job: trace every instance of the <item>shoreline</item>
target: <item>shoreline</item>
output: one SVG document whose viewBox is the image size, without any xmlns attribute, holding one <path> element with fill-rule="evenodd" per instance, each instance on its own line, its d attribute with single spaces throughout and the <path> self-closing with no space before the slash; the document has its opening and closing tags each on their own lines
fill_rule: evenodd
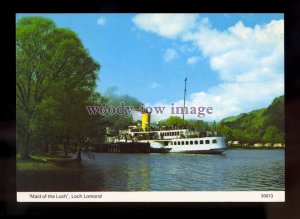
<svg viewBox="0 0 300 219">
<path fill-rule="evenodd" d="M 261 150 L 283 150 L 286 148 L 284 147 L 265 147 L 261 146 L 257 147 L 251 146 L 228 146 L 227 149 L 241 149 L 241 150 L 245 149 L 256 150 L 254 149 Z"/>
</svg>

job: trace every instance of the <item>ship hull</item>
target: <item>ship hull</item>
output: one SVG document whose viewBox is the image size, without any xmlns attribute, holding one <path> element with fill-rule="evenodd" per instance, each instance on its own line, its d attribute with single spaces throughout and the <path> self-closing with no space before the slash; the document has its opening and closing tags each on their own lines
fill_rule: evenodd
<svg viewBox="0 0 300 219">
<path fill-rule="evenodd" d="M 171 148 L 151 148 L 150 146 L 150 153 L 169 153 L 171 150 Z"/>
<path fill-rule="evenodd" d="M 195 154 L 221 154 L 226 150 L 224 149 L 211 149 L 209 150 L 197 150 L 189 151 L 191 150 L 183 151 L 179 151 L 173 153 L 180 153 Z"/>
<path fill-rule="evenodd" d="M 157 151 L 161 150 L 162 151 L 166 150 L 167 152 L 174 153 L 179 153 L 200 154 L 221 154 L 226 150 L 227 146 L 223 137 L 206 137 L 202 138 L 191 138 L 177 139 L 157 141 L 150 141 L 150 151 Z"/>
</svg>

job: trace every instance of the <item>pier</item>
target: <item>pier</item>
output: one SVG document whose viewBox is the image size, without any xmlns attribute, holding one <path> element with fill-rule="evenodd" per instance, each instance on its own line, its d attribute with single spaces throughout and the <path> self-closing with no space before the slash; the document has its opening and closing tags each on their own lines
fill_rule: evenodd
<svg viewBox="0 0 300 219">
<path fill-rule="evenodd" d="M 144 143 L 132 142 L 128 143 L 118 142 L 120 143 L 101 144 L 94 145 L 94 147 L 93 152 L 104 153 L 150 153 L 150 143 Z"/>
</svg>

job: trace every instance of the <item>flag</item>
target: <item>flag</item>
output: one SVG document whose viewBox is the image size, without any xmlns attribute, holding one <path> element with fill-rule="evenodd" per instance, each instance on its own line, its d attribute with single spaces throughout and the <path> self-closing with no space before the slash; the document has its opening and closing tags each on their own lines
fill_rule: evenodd
<svg viewBox="0 0 300 219">
<path fill-rule="evenodd" d="M 187 80 L 187 76 L 185 79 L 185 83 Z"/>
</svg>

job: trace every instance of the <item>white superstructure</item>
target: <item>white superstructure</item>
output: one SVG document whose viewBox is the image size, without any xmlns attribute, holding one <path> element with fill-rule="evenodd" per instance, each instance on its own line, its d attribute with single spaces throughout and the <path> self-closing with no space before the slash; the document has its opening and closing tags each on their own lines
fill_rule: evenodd
<svg viewBox="0 0 300 219">
<path fill-rule="evenodd" d="M 227 146 L 224 137 L 220 136 L 216 136 L 216 133 L 212 133 L 208 136 L 200 136 L 195 132 L 191 132 L 187 129 L 164 130 L 146 131 L 145 132 L 133 131 L 131 129 L 124 131 L 124 130 L 120 132 L 120 142 L 135 142 L 150 143 L 151 151 L 154 152 L 169 152 L 192 153 L 198 153 L 221 154 L 226 150 Z"/>
</svg>

